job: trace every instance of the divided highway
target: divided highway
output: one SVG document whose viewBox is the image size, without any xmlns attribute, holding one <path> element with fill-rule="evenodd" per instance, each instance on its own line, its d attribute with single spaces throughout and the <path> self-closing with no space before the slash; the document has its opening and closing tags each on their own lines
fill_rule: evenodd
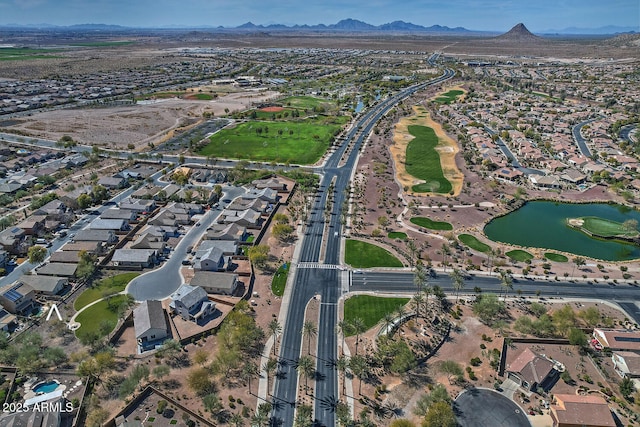
<svg viewBox="0 0 640 427">
<path fill-rule="evenodd" d="M 341 293 L 340 269 L 305 268 L 296 270 L 280 347 L 280 366 L 275 385 L 273 404 L 272 425 L 293 426 L 298 380 L 296 365 L 301 353 L 301 335 L 305 308 L 309 300 L 315 296 L 320 298 L 321 303 L 318 333 L 315 397 L 315 425 L 331 427 L 335 425 L 335 408 L 338 401 L 337 373 L 335 363 L 337 356 L 336 326 L 337 322 L 337 303 Z M 455 73 L 451 70 L 446 70 L 443 75 L 429 82 L 410 87 L 382 101 L 357 118 L 341 145 L 329 158 L 320 171 L 322 178 L 317 198 L 302 242 L 299 262 L 320 262 L 323 235 L 326 239 L 325 264 L 339 264 L 340 243 L 341 235 L 340 215 L 345 196 L 345 192 L 356 164 L 359 149 L 381 117 L 402 100 L 429 85 L 437 84 L 453 77 Z M 323 213 L 328 197 L 327 191 L 334 182 L 332 198 L 333 203 L 329 221 L 325 225 Z M 354 143 L 343 166 L 339 165 L 350 143 Z"/>
</svg>

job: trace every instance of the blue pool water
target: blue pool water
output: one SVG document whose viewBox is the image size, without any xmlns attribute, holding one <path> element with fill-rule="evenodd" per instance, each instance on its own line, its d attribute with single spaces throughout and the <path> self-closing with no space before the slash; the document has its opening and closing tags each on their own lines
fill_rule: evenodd
<svg viewBox="0 0 640 427">
<path fill-rule="evenodd" d="M 45 383 L 37 385 L 37 386 L 33 388 L 33 391 L 37 393 L 48 393 L 53 391 L 57 389 L 59 385 L 56 381 L 50 381 Z"/>
</svg>

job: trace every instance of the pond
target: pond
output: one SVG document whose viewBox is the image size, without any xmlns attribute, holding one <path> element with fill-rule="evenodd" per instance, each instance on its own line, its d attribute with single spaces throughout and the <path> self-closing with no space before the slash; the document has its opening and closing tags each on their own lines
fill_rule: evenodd
<svg viewBox="0 0 640 427">
<path fill-rule="evenodd" d="M 494 219 L 486 225 L 484 231 L 488 238 L 494 241 L 523 246 L 557 250 L 593 258 L 610 261 L 622 261 L 640 258 L 640 246 L 625 242 L 592 238 L 581 232 L 566 225 L 566 219 L 587 216 L 595 216 L 619 222 L 631 219 L 640 220 L 640 212 L 621 205 L 599 203 L 573 204 L 548 201 L 533 201 L 527 203 L 522 207 L 504 216 Z"/>
</svg>

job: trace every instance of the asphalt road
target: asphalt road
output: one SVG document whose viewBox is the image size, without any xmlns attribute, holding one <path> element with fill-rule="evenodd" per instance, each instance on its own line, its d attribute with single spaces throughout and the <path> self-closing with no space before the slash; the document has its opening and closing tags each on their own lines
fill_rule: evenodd
<svg viewBox="0 0 640 427">
<path fill-rule="evenodd" d="M 591 158 L 592 154 L 587 145 L 585 138 L 582 137 L 581 132 L 582 127 L 595 120 L 596 119 L 591 119 L 579 123 L 572 128 L 572 133 L 573 137 L 576 142 L 581 153 L 586 157 Z"/>
<path fill-rule="evenodd" d="M 634 285 L 609 282 L 581 282 L 532 280 L 517 278 L 513 284 L 513 289 L 508 292 L 512 297 L 518 294 L 522 296 L 538 296 L 546 298 L 570 298 L 599 300 L 617 303 L 640 325 L 640 309 L 635 303 L 640 295 L 640 288 Z M 360 274 L 351 274 L 350 287 L 350 292 L 373 292 L 397 294 L 413 294 L 416 290 L 413 279 L 413 273 L 405 271 L 393 271 L 381 272 L 365 271 Z M 498 277 L 478 276 L 471 276 L 465 283 L 464 289 L 460 291 L 460 295 L 469 294 L 474 294 L 474 288 L 478 287 L 484 292 L 503 293 Z M 446 274 L 439 274 L 434 278 L 429 278 L 429 285 L 439 285 L 446 293 L 455 293 L 450 277 Z"/>
<path fill-rule="evenodd" d="M 221 202 L 219 208 L 213 208 L 206 212 L 202 218 L 198 222 L 200 226 L 192 226 L 174 249 L 170 256 L 161 267 L 139 276 L 130 282 L 127 286 L 126 291 L 134 297 L 136 301 L 153 300 L 161 300 L 169 296 L 184 283 L 183 279 L 180 273 L 181 266 L 182 261 L 187 257 L 186 249 L 196 244 L 209 226 L 211 226 L 224 208 L 226 204 Z M 233 199 L 245 193 L 246 189 L 238 187 L 224 187 L 224 192 L 223 199 Z"/>
<path fill-rule="evenodd" d="M 465 391 L 456 398 L 454 406 L 458 423 L 461 427 L 530 427 L 531 425 L 523 409 L 514 402 L 505 396 L 493 390 L 476 388 L 473 388 Z"/>
<path fill-rule="evenodd" d="M 335 406 L 338 401 L 337 374 L 335 363 L 337 356 L 336 326 L 337 322 L 337 303 L 341 293 L 341 285 L 337 269 L 308 269 L 296 269 L 286 321 L 283 330 L 279 369 L 274 390 L 272 425 L 293 426 L 297 389 L 297 374 L 295 367 L 298 359 L 301 355 L 301 332 L 304 319 L 304 310 L 309 300 L 315 296 L 320 297 L 321 305 L 318 326 L 315 392 L 315 426 L 335 426 Z M 344 191 L 349 183 L 360 147 L 381 117 L 403 99 L 430 84 L 436 84 L 452 77 L 454 72 L 448 69 L 441 77 L 429 83 L 423 83 L 407 89 L 380 102 L 358 117 L 339 148 L 331 155 L 320 171 L 322 178 L 319 190 L 302 242 L 300 262 L 319 262 L 323 235 L 327 236 L 324 264 L 338 264 L 341 234 L 340 215 L 345 196 Z M 328 223 L 324 222 L 323 212 L 327 202 L 330 182 L 334 182 L 333 203 Z M 353 146 L 344 165 L 339 164 L 348 146 L 353 140 Z"/>
</svg>

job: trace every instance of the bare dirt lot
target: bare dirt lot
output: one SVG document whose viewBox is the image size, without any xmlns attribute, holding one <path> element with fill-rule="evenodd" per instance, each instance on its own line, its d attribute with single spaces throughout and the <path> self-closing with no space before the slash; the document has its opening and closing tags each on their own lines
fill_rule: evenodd
<svg viewBox="0 0 640 427">
<path fill-rule="evenodd" d="M 210 101 L 185 100 L 176 98 L 148 101 L 134 105 L 115 107 L 58 110 L 34 114 L 28 117 L 15 120 L 16 124 L 6 127 L 11 130 L 19 130 L 31 136 L 54 140 L 59 140 L 63 135 L 68 135 L 81 144 L 97 145 L 113 149 L 125 149 L 131 144 L 137 148 L 146 148 L 148 144 L 161 142 L 174 129 L 195 124 L 202 119 L 203 112 L 211 112 L 215 116 L 222 116 L 229 112 L 245 110 L 255 103 L 259 103 L 274 98 L 279 93 L 271 91 L 256 92 L 249 91 L 227 94 Z"/>
</svg>

